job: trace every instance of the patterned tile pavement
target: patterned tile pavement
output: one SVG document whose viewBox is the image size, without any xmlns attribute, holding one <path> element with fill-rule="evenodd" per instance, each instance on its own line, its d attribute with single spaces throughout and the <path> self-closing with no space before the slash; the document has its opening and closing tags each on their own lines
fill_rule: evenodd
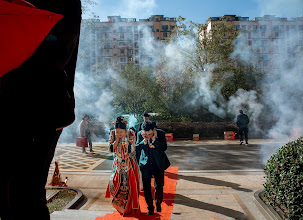
<svg viewBox="0 0 303 220">
<path fill-rule="evenodd" d="M 87 154 L 81 152 L 82 149 L 74 144 L 58 144 L 56 150 L 55 155 L 50 167 L 50 171 L 53 171 L 55 166 L 56 159 L 59 163 L 60 171 L 74 171 L 89 172 L 95 168 L 107 159 L 109 159 L 112 155 L 107 148 L 107 143 L 93 143 L 93 152 L 91 154 L 87 148 Z"/>
</svg>

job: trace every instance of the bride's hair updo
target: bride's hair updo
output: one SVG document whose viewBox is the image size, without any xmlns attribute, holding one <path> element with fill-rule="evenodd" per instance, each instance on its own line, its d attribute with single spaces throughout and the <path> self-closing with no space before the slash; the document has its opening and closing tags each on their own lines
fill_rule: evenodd
<svg viewBox="0 0 303 220">
<path fill-rule="evenodd" d="M 120 116 L 118 117 L 117 118 L 115 122 L 115 129 L 118 128 L 122 129 L 126 129 L 126 127 L 127 121 L 123 118 L 125 117 Z"/>
</svg>

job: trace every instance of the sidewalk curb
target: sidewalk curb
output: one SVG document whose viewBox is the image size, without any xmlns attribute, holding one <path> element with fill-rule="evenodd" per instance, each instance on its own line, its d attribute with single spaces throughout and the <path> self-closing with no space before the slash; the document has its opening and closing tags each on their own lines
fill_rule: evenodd
<svg viewBox="0 0 303 220">
<path fill-rule="evenodd" d="M 80 189 L 71 187 L 67 187 L 51 186 L 45 186 L 45 189 L 69 189 L 74 191 L 77 192 L 77 196 L 62 209 L 61 211 L 64 211 L 66 209 L 76 209 L 76 208 L 85 198 L 84 194 L 83 193 Z"/>
<path fill-rule="evenodd" d="M 254 194 L 254 201 L 256 205 L 260 211 L 266 218 L 266 219 L 273 220 L 283 220 L 280 216 L 271 206 L 267 206 L 263 201 L 261 198 L 263 197 L 264 190 L 263 189 L 256 191 Z"/>
</svg>

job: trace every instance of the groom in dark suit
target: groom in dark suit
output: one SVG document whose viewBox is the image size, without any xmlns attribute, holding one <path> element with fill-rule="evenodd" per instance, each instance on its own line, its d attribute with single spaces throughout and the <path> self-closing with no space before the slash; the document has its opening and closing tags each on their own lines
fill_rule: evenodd
<svg viewBox="0 0 303 220">
<path fill-rule="evenodd" d="M 167 145 L 166 141 L 165 132 L 159 129 L 156 129 L 154 123 L 149 121 L 145 121 L 142 126 L 143 130 L 137 133 L 136 157 L 142 173 L 142 177 L 144 194 L 146 202 L 148 206 L 148 215 L 153 215 L 154 211 L 153 198 L 151 192 L 151 179 L 154 175 L 155 183 L 155 195 L 156 211 L 161 213 L 161 205 L 163 198 L 164 175 L 164 171 L 171 165 L 164 151 L 167 149 Z"/>
</svg>

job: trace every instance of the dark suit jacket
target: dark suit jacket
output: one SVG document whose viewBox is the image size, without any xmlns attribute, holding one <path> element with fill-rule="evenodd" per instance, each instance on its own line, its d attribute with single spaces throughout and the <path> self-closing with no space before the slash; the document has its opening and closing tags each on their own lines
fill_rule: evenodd
<svg viewBox="0 0 303 220">
<path fill-rule="evenodd" d="M 144 144 L 144 139 L 141 135 L 142 131 L 138 132 L 137 136 L 136 155 L 136 156 L 138 163 L 140 162 L 141 151 L 143 150 L 145 153 L 145 155 L 149 155 L 150 150 L 150 154 L 154 159 L 159 170 L 166 170 L 170 165 L 170 163 L 165 152 L 167 148 L 167 144 L 164 130 L 156 129 L 157 133 L 157 137 L 154 143 L 155 148 L 149 148 L 148 144 Z M 142 165 L 144 164 L 139 164 L 139 165 L 141 170 L 150 164 L 146 163 L 148 164 Z"/>
</svg>

